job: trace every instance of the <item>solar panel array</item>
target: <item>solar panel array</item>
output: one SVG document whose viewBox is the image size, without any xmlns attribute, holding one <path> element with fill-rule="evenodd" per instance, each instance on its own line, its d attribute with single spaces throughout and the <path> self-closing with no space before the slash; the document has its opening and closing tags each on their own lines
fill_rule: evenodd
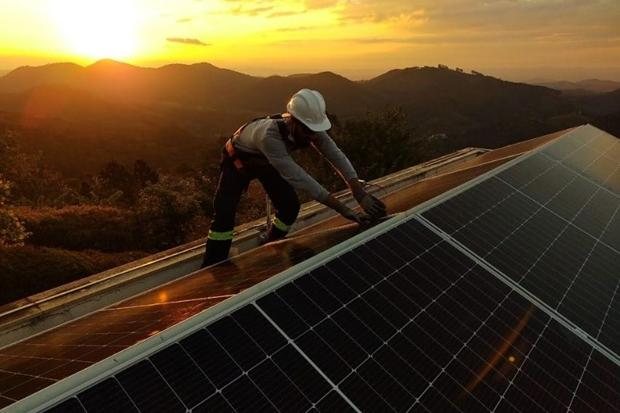
<svg viewBox="0 0 620 413">
<path fill-rule="evenodd" d="M 316 254 L 314 248 L 319 251 L 327 249 L 329 245 L 335 245 L 338 239 L 346 240 L 348 231 L 339 231 L 335 236 L 306 238 L 300 243 L 291 242 L 272 248 L 264 248 L 249 255 L 238 257 L 233 265 L 225 265 L 196 273 L 106 308 L 94 312 L 84 317 L 9 346 L 0 348 L 0 409 L 10 405 L 56 383 L 175 325 L 239 292 Z M 243 270 L 252 267 L 251 273 Z"/>
<path fill-rule="evenodd" d="M 512 280 L 594 338 L 620 355 L 620 265 L 620 143 L 616 138 L 596 130 L 591 133 L 574 133 L 523 161 L 422 214 L 427 219 L 455 240 L 495 267 Z"/>
<path fill-rule="evenodd" d="M 273 411 L 516 411 L 531 410 L 614 411 L 620 406 L 620 369 L 616 353 L 618 268 L 617 219 L 617 145 L 588 126 L 564 137 L 555 144 L 419 214 L 414 214 L 392 226 L 304 273 L 296 275 L 275 290 L 252 296 L 244 306 L 222 315 L 154 353 L 141 357 L 129 366 L 101 377 L 100 381 L 67 397 L 49 411 Z M 575 334 L 574 325 L 590 335 Z M 593 208 L 607 214 L 586 212 Z"/>
<path fill-rule="evenodd" d="M 612 410 L 620 396 L 614 382 L 620 375 L 619 368 L 536 307 L 414 219 L 341 256 L 223 318 L 57 406 L 60 410 L 72 405 L 90 412 L 113 408 L 146 411 L 257 411 L 264 410 L 307 411 L 313 408 L 329 411 L 366 410 L 370 411 L 437 410 L 475 410 L 573 409 Z"/>
</svg>

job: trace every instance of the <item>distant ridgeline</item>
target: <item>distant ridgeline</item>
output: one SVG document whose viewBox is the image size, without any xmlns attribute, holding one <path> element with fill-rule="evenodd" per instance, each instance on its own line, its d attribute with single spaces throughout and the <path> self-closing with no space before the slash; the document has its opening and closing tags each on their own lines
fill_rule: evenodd
<svg viewBox="0 0 620 413">
<path fill-rule="evenodd" d="M 337 141 L 351 119 L 372 121 L 377 113 L 389 113 L 399 107 L 408 137 L 401 145 L 435 136 L 446 136 L 446 150 L 467 146 L 496 147 L 521 139 L 588 122 L 596 124 L 600 122 L 611 133 L 619 133 L 620 95 L 616 92 L 579 99 L 563 95 L 560 91 L 544 87 L 504 81 L 476 72 L 466 73 L 461 69 L 453 70 L 443 65 L 392 70 L 367 81 L 352 81 L 331 72 L 288 76 L 256 77 L 216 67 L 207 63 L 188 65 L 174 64 L 155 69 L 137 67 L 105 59 L 87 67 L 64 63 L 35 67 L 22 67 L 0 78 L 0 132 L 8 129 L 18 134 L 22 150 L 33 153 L 40 151 L 45 163 L 69 177 L 97 172 L 108 160 L 128 164 L 142 158 L 157 169 L 172 170 L 182 164 L 195 168 L 218 161 L 220 142 L 243 122 L 257 115 L 283 110 L 288 97 L 302 87 L 318 89 L 325 95 L 330 113 L 334 115 L 339 126 L 334 132 Z"/>
</svg>

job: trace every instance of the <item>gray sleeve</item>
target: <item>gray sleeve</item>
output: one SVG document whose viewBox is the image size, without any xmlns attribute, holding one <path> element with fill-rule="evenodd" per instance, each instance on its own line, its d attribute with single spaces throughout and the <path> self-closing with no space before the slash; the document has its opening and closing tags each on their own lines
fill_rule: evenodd
<svg viewBox="0 0 620 413">
<path fill-rule="evenodd" d="M 357 173 L 349 160 L 326 132 L 317 133 L 318 138 L 315 142 L 314 146 L 331 164 L 340 174 L 345 181 L 358 177 Z"/>
<path fill-rule="evenodd" d="M 296 189 L 305 191 L 314 199 L 320 202 L 324 202 L 330 193 L 322 186 L 301 167 L 293 160 L 281 139 L 278 135 L 273 134 L 268 131 L 264 138 L 257 142 L 260 150 L 267 158 L 272 166 L 279 172 L 282 177 Z"/>
</svg>

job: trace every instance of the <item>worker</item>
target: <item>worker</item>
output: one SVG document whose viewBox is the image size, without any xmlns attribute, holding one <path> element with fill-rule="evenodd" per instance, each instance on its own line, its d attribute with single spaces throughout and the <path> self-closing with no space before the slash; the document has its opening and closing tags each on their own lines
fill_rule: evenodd
<svg viewBox="0 0 620 413">
<path fill-rule="evenodd" d="M 204 259 L 202 268 L 227 259 L 232 241 L 236 210 L 240 198 L 252 179 L 258 179 L 272 202 L 276 212 L 269 231 L 264 238 L 266 243 L 285 237 L 297 217 L 300 207 L 296 190 L 304 191 L 317 201 L 331 208 L 349 220 L 360 223 L 386 216 L 386 207 L 380 200 L 366 192 L 349 160 L 326 132 L 332 126 L 327 116 L 324 98 L 317 90 L 302 89 L 291 97 L 287 105 L 287 113 L 256 119 L 240 127 L 226 143 L 223 152 L 219 180 L 214 200 L 214 215 L 206 242 Z M 340 202 L 293 160 L 289 151 L 313 147 L 326 158 L 346 182 L 365 213 L 358 213 Z"/>
</svg>

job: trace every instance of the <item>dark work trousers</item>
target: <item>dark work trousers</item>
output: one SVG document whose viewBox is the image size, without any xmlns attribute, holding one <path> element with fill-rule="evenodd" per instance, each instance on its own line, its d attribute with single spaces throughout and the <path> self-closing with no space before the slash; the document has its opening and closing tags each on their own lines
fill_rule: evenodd
<svg viewBox="0 0 620 413">
<path fill-rule="evenodd" d="M 273 204 L 276 212 L 267 240 L 270 241 L 282 238 L 288 233 L 288 229 L 295 221 L 299 212 L 300 204 L 295 190 L 264 157 L 258 156 L 237 151 L 237 155 L 244 165 L 241 170 L 237 169 L 226 152 L 223 153 L 219 180 L 214 200 L 214 214 L 205 248 L 203 267 L 225 260 L 228 256 L 232 241 L 232 233 L 235 223 L 236 210 L 242 193 L 246 191 L 251 180 L 258 179 L 267 193 Z"/>
</svg>

